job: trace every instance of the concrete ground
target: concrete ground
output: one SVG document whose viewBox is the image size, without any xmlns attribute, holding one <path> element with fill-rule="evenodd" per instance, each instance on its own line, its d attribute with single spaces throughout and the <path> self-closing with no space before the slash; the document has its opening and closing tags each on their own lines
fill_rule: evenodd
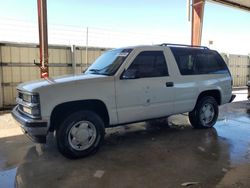
<svg viewBox="0 0 250 188">
<path fill-rule="evenodd" d="M 236 97 L 233 102 L 235 102 L 247 100 L 248 91 L 247 88 L 236 88 L 233 90 L 233 94 L 237 95 L 236 96 Z"/>
<path fill-rule="evenodd" d="M 250 101 L 241 101 L 221 106 L 219 118 L 214 128 L 205 130 L 194 130 L 189 124 L 186 114 L 173 116 L 168 119 L 168 124 L 162 125 L 150 126 L 144 123 L 134 124 L 116 128 L 108 129 L 104 144 L 95 155 L 83 159 L 75 160 L 70 160 L 65 158 L 58 152 L 52 135 L 51 134 L 47 145 L 41 145 L 32 143 L 20 130 L 18 126 L 14 121 L 9 113 L 2 113 L 0 116 L 0 188 L 17 187 L 51 187 L 98 187 L 102 188 L 111 187 L 150 187 L 154 188 L 159 187 L 170 187 L 170 188 L 187 186 L 191 184 L 189 187 L 246 187 L 250 187 Z"/>
</svg>

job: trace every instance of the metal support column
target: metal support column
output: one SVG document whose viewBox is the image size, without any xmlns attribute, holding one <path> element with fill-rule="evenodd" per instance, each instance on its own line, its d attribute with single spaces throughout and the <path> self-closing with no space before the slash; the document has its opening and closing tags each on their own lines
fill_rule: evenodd
<svg viewBox="0 0 250 188">
<path fill-rule="evenodd" d="M 73 74 L 75 75 L 77 73 L 76 68 L 76 47 L 77 46 L 73 45 L 71 47 L 71 56 L 72 64 Z"/>
<path fill-rule="evenodd" d="M 88 28 L 87 26 L 86 33 L 86 45 L 85 54 L 85 58 L 86 68 L 88 68 Z"/>
<path fill-rule="evenodd" d="M 205 0 L 192 0 L 192 29 L 191 44 L 194 45 L 201 45 L 202 30 L 203 24 L 203 20 L 204 10 Z"/>
<path fill-rule="evenodd" d="M 38 10 L 38 14 L 39 32 L 39 38 L 40 56 L 40 65 L 41 75 L 40 73 L 41 78 L 45 78 L 49 76 L 48 63 L 48 41 L 47 22 L 47 1 L 45 0 L 37 0 Z"/>
</svg>

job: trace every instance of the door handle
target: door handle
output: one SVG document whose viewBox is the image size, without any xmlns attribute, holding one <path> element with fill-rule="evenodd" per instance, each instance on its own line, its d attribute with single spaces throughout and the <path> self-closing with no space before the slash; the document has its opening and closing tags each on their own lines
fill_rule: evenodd
<svg viewBox="0 0 250 188">
<path fill-rule="evenodd" d="M 174 85 L 174 83 L 172 82 L 166 82 L 166 87 L 173 87 Z"/>
</svg>

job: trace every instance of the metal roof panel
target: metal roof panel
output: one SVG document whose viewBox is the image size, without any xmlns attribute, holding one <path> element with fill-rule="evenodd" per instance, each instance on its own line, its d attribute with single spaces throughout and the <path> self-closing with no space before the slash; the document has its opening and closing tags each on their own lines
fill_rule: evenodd
<svg viewBox="0 0 250 188">
<path fill-rule="evenodd" d="M 245 10 L 250 11 L 250 0 L 210 0 L 211 2 L 215 2 L 226 5 L 233 7 L 234 7 Z"/>
</svg>

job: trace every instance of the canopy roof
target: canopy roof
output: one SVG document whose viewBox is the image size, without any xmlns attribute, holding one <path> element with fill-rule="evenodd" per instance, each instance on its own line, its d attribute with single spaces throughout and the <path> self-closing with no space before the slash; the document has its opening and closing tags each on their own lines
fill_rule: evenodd
<svg viewBox="0 0 250 188">
<path fill-rule="evenodd" d="M 233 7 L 239 8 L 247 11 L 250 11 L 250 0 L 211 0 L 209 1 L 216 2 L 217 2 L 221 4 L 227 5 Z"/>
</svg>

